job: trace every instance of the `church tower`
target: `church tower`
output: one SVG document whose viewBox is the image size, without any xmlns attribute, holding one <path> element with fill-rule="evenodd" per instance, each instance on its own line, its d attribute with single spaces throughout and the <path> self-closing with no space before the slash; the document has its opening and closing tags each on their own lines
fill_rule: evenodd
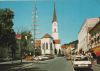
<svg viewBox="0 0 100 71">
<path fill-rule="evenodd" d="M 59 38 L 58 35 L 58 26 L 56 13 L 55 4 L 54 2 L 54 10 L 52 23 L 52 36 L 54 39 L 58 39 Z"/>
<path fill-rule="evenodd" d="M 52 27 L 52 36 L 54 40 L 55 48 L 57 50 L 57 54 L 61 53 L 60 52 L 61 46 L 59 36 L 58 32 L 58 28 L 57 17 L 56 12 L 55 1 L 54 3 L 54 10 L 53 14 Z"/>
</svg>

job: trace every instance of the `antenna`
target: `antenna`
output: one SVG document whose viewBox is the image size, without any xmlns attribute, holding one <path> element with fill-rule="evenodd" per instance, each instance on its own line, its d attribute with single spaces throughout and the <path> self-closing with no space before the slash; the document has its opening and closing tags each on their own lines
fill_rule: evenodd
<svg viewBox="0 0 100 71">
<path fill-rule="evenodd" d="M 35 56 L 36 43 L 35 45 L 36 41 L 37 30 L 39 30 L 37 28 L 38 24 L 37 26 L 38 19 L 37 21 L 38 18 L 37 13 L 36 0 L 34 2 L 34 6 L 32 14 L 32 19 L 33 25 L 32 23 L 33 36 L 33 45 L 34 53 L 34 58 Z"/>
</svg>

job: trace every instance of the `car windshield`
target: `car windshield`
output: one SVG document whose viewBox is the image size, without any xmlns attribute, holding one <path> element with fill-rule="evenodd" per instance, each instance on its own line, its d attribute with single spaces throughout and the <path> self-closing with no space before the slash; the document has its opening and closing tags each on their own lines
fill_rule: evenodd
<svg viewBox="0 0 100 71">
<path fill-rule="evenodd" d="M 88 61 L 88 58 L 86 57 L 79 57 L 75 58 L 75 61 Z"/>
</svg>

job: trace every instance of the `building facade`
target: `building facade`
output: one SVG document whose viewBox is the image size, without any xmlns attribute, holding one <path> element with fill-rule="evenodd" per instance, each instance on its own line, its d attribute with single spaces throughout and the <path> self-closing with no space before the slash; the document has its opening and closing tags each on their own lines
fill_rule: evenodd
<svg viewBox="0 0 100 71">
<path fill-rule="evenodd" d="M 56 13 L 55 2 L 54 5 L 54 10 L 53 14 L 52 27 L 52 34 L 51 35 L 47 34 L 44 35 L 41 39 L 41 53 L 42 55 L 49 54 L 61 54 L 61 44 L 59 43 L 61 43 L 59 38 L 58 27 L 57 18 Z"/>
<path fill-rule="evenodd" d="M 100 57 L 100 20 L 89 32 L 90 35 L 89 40 L 89 45 L 91 48 L 90 49 L 94 51 L 98 57 L 99 55 Z"/>
<path fill-rule="evenodd" d="M 78 34 L 78 42 L 79 40 L 78 45 L 78 52 L 83 52 L 81 51 L 86 52 L 90 49 L 89 44 L 89 35 L 90 37 L 89 31 L 91 28 L 95 26 L 95 24 L 99 22 L 99 18 L 90 18 L 89 20 L 88 18 L 82 26 Z"/>
<path fill-rule="evenodd" d="M 54 49 L 53 38 L 50 36 L 52 35 L 46 34 L 42 37 L 41 42 L 41 54 L 43 55 L 50 54 L 54 54 Z"/>
<path fill-rule="evenodd" d="M 54 5 L 54 10 L 52 23 L 52 35 L 54 42 L 55 47 L 53 47 L 57 50 L 57 54 L 59 54 L 61 50 L 61 46 L 59 36 L 58 29 L 58 25 L 56 13 L 55 2 Z"/>
</svg>

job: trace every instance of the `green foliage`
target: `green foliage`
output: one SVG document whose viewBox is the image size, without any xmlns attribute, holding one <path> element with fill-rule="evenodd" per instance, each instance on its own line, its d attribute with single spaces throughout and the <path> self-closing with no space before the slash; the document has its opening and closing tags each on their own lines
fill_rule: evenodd
<svg viewBox="0 0 100 71">
<path fill-rule="evenodd" d="M 26 39 L 25 36 L 27 36 L 27 39 L 28 40 L 30 40 L 32 37 L 32 35 L 30 31 L 25 31 L 21 32 L 22 37 L 22 41 L 24 39 Z"/>
<path fill-rule="evenodd" d="M 3 47 L 8 47 L 12 49 L 13 50 L 14 50 L 16 46 L 15 33 L 13 29 L 13 21 L 12 20 L 14 17 L 13 11 L 7 8 L 5 9 L 0 9 L 0 46 Z"/>
<path fill-rule="evenodd" d="M 30 31 L 23 31 L 19 34 L 21 34 L 21 49 L 24 49 L 22 50 L 27 51 L 29 48 L 29 43 L 31 43 L 32 37 L 32 33 L 31 35 Z"/>
<path fill-rule="evenodd" d="M 68 44 L 68 45 L 73 44 L 77 44 L 78 42 L 78 40 L 74 40 L 76 41 L 73 41 L 69 43 Z"/>
</svg>

